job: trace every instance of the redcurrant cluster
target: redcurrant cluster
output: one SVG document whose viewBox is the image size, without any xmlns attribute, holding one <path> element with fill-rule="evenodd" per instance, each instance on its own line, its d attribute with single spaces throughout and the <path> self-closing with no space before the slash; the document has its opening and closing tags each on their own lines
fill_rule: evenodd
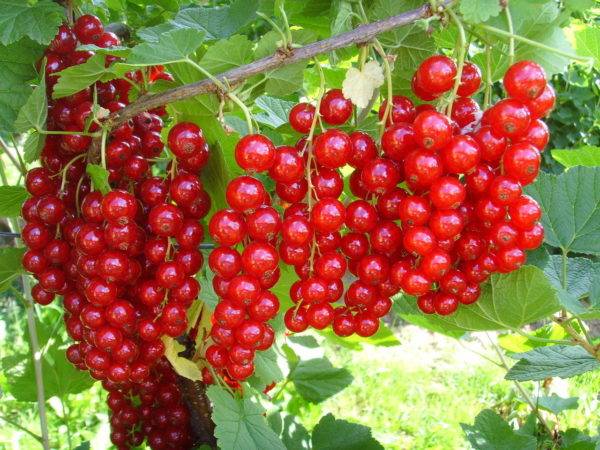
<svg viewBox="0 0 600 450">
<path fill-rule="evenodd" d="M 129 79 L 98 83 L 66 98 L 53 101 L 51 95 L 58 71 L 87 60 L 94 52 L 77 50 L 78 43 L 108 47 L 120 44 L 116 36 L 103 30 L 102 23 L 94 16 L 85 15 L 78 18 L 72 29 L 63 24 L 45 54 L 49 104 L 48 130 L 60 132 L 49 136 L 42 151 L 41 167 L 30 170 L 26 177 L 26 188 L 32 196 L 23 204 L 22 215 L 27 222 L 21 236 L 29 249 L 23 256 L 23 266 L 39 280 L 32 290 L 32 297 L 39 304 L 48 305 L 57 294 L 63 296 L 67 332 L 76 343 L 67 348 L 67 358 L 79 369 L 86 370 L 109 391 L 108 402 L 111 411 L 112 441 L 120 450 L 138 446 L 146 437 L 152 449 L 188 448 L 191 443 L 187 409 L 182 402 L 173 370 L 164 356 L 165 347 L 161 336 L 181 336 L 188 328 L 187 309 L 198 296 L 201 287 L 195 277 L 204 260 L 198 248 L 204 235 L 200 221 L 210 210 L 210 202 L 198 175 L 208 158 L 208 148 L 200 129 L 192 123 L 180 123 L 172 127 L 167 138 L 172 158 L 165 177 L 152 176 L 152 170 L 164 148 L 161 138 L 165 108 L 140 114 L 111 131 L 103 153 L 112 189 L 105 194 L 92 190 L 85 168 L 92 142 L 91 134 L 102 125 L 94 115 L 93 90 L 100 107 L 114 112 L 128 105 L 131 87 L 144 90 L 143 80 L 171 79 L 161 67 L 152 67 L 146 75 L 139 72 L 126 74 Z M 107 65 L 116 60 L 108 56 Z"/>
<path fill-rule="evenodd" d="M 276 284 L 280 276 L 278 251 L 274 245 L 281 225 L 280 214 L 272 207 L 270 198 L 262 182 L 249 174 L 265 172 L 281 165 L 281 159 L 271 141 L 262 135 L 251 134 L 242 138 L 236 146 L 235 155 L 237 164 L 249 173 L 233 179 L 227 186 L 226 199 L 230 208 L 219 211 L 212 216 L 209 225 L 210 235 L 219 246 L 212 251 L 209 257 L 209 266 L 215 275 L 213 282 L 215 293 L 221 298 L 214 311 L 210 337 L 214 343 L 206 349 L 206 359 L 231 386 L 237 386 L 237 381 L 246 380 L 254 371 L 253 363 L 255 352 L 267 350 L 274 342 L 274 330 L 267 322 L 276 316 L 279 309 L 279 300 L 269 289 Z"/>
<path fill-rule="evenodd" d="M 494 272 L 508 273 L 521 267 L 526 259 L 525 251 L 537 248 L 543 241 L 543 226 L 538 222 L 542 212 L 534 199 L 522 194 L 522 187 L 532 182 L 540 170 L 541 154 L 549 139 L 548 129 L 541 119 L 553 108 L 555 97 L 542 68 L 532 61 L 521 61 L 510 67 L 504 76 L 504 86 L 510 98 L 501 100 L 482 113 L 478 104 L 469 97 L 477 91 L 481 81 L 479 68 L 471 63 L 465 64 L 457 91 L 458 97 L 452 104 L 450 117 L 432 109 L 420 112 L 413 120 L 401 119 L 390 125 L 382 137 L 382 150 L 392 159 L 398 163 L 410 193 L 400 200 L 399 217 L 403 225 L 403 247 L 409 255 L 402 263 L 402 269 L 395 273 L 395 283 L 405 292 L 418 297 L 418 306 L 424 313 L 452 314 L 460 303 L 471 304 L 480 297 L 480 285 Z M 413 90 L 421 100 L 433 100 L 453 88 L 457 72 L 455 62 L 444 56 L 433 56 L 422 62 L 413 79 Z"/>
</svg>

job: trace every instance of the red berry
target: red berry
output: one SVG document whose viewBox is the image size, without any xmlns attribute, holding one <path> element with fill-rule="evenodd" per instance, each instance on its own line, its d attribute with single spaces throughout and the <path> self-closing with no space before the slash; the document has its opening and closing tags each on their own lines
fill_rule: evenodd
<svg viewBox="0 0 600 450">
<path fill-rule="evenodd" d="M 392 96 L 392 107 L 388 116 L 386 125 L 397 124 L 404 122 L 409 123 L 413 121 L 416 114 L 415 107 L 412 101 L 408 98 L 404 96 Z M 378 115 L 380 120 L 382 120 L 388 103 L 386 98 L 382 103 L 379 109 Z"/>
<path fill-rule="evenodd" d="M 530 184 L 538 175 L 541 162 L 541 155 L 538 149 L 527 143 L 518 143 L 508 147 L 505 152 L 502 159 L 505 174 L 524 185 Z"/>
<path fill-rule="evenodd" d="M 449 119 L 444 115 L 435 111 L 429 110 L 420 113 L 415 119 L 413 123 L 413 127 L 415 136 L 415 142 L 423 148 L 431 150 L 439 150 L 448 144 L 452 136 L 452 126 Z"/>
<path fill-rule="evenodd" d="M 258 134 L 250 134 L 241 138 L 237 144 L 235 150 L 235 158 L 238 165 L 245 170 L 252 172 L 262 172 L 270 169 L 275 161 L 275 148 L 272 142 L 265 136 Z"/>
<path fill-rule="evenodd" d="M 313 105 L 306 103 L 299 103 L 293 107 L 290 111 L 289 116 L 289 121 L 291 126 L 298 132 L 304 134 L 308 134 L 312 125 L 314 118 L 315 112 L 315 108 Z"/>
<path fill-rule="evenodd" d="M 546 85 L 546 75 L 544 69 L 539 65 L 532 61 L 519 61 L 511 66 L 506 72 L 503 80 L 504 86 L 509 96 L 522 101 L 532 100 L 538 97 L 543 91 Z"/>
<path fill-rule="evenodd" d="M 470 62 L 466 62 L 463 66 L 461 77 L 461 81 L 457 93 L 458 95 L 464 97 L 468 97 L 474 94 L 479 89 L 481 82 L 481 72 L 478 66 Z"/>
<path fill-rule="evenodd" d="M 317 136 L 314 145 L 314 153 L 317 163 L 322 166 L 334 169 L 345 165 L 348 161 L 352 146 L 352 143 L 348 135 L 342 131 L 335 129 L 327 129 L 324 133 Z"/>
<path fill-rule="evenodd" d="M 436 246 L 436 239 L 434 234 L 429 228 L 421 226 L 416 226 L 407 229 L 404 234 L 403 241 L 403 245 L 408 252 L 420 255 L 424 255 L 433 250 Z"/>
<path fill-rule="evenodd" d="M 531 122 L 531 116 L 529 111 L 523 103 L 517 100 L 511 99 L 504 99 L 495 104 L 489 111 L 489 119 L 492 129 L 496 135 L 512 138 L 516 138 L 525 133 Z"/>
<path fill-rule="evenodd" d="M 341 90 L 337 89 L 333 89 L 326 93 L 321 100 L 319 112 L 324 121 L 328 124 L 333 125 L 342 125 L 349 119 L 352 114 L 353 110 L 352 102 L 345 98 Z"/>
<path fill-rule="evenodd" d="M 435 55 L 426 59 L 421 63 L 416 72 L 416 83 L 427 92 L 436 95 L 441 94 L 451 89 L 453 86 L 457 70 L 455 63 L 448 57 L 441 55 Z"/>
</svg>

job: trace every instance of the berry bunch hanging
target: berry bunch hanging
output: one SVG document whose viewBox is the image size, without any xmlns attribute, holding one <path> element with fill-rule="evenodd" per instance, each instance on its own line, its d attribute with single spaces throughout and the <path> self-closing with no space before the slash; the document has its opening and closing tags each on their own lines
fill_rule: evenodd
<svg viewBox="0 0 600 450">
<path fill-rule="evenodd" d="M 67 333 L 76 342 L 67 349 L 67 359 L 102 383 L 108 393 L 108 405 L 111 411 L 112 441 L 120 450 L 138 446 L 146 439 L 151 448 L 190 448 L 189 412 L 183 403 L 174 371 L 164 355 L 163 336 L 178 337 L 188 330 L 187 310 L 198 297 L 201 288 L 195 277 L 204 260 L 198 248 L 204 236 L 201 220 L 210 210 L 210 201 L 198 176 L 210 155 L 200 127 L 192 123 L 178 123 L 169 130 L 168 139 L 170 162 L 163 176 L 152 176 L 161 170 L 158 161 L 164 149 L 161 133 L 165 108 L 139 114 L 111 131 L 102 150 L 111 190 L 104 193 L 92 189 L 86 170 L 86 163 L 92 156 L 92 133 L 103 125 L 94 114 L 101 107 L 113 113 L 128 105 L 131 87 L 144 90 L 144 80 L 173 79 L 162 67 L 151 67 L 146 74 L 131 72 L 124 78 L 97 84 L 58 101 L 51 98 L 58 71 L 85 62 L 94 52 L 77 50 L 78 44 L 92 44 L 104 48 L 120 45 L 119 38 L 105 30 L 97 17 L 85 15 L 78 18 L 72 29 L 63 24 L 45 54 L 45 75 L 49 99 L 48 130 L 63 133 L 49 136 L 42 151 L 40 167 L 30 170 L 26 177 L 26 187 L 31 196 L 23 205 L 22 215 L 27 222 L 21 236 L 28 249 L 23 258 L 23 265 L 38 281 L 32 290 L 33 299 L 42 306 L 51 303 L 56 295 L 62 295 Z M 107 56 L 107 65 L 116 59 Z"/>
</svg>

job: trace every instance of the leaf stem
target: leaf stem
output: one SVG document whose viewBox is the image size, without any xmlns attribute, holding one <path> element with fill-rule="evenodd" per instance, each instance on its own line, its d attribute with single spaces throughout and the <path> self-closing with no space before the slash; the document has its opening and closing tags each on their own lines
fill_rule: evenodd
<svg viewBox="0 0 600 450">
<path fill-rule="evenodd" d="M 584 57 L 552 47 L 516 34 L 511 33 L 488 25 L 481 24 L 476 26 L 480 28 L 494 34 L 525 43 L 531 46 L 539 48 L 556 54 L 571 59 L 588 63 L 593 61 L 593 58 L 588 57 Z"/>
<path fill-rule="evenodd" d="M 520 382 L 516 380 L 513 380 L 514 384 L 521 394 L 526 402 L 531 407 L 533 411 L 537 416 L 540 422 L 546 430 L 549 435 L 552 435 L 552 432 L 541 412 L 537 406 Z M 499 357 L 503 367 L 508 371 L 509 367 L 507 362 L 500 348 L 489 335 L 487 332 L 486 335 L 492 346 Z"/>
<path fill-rule="evenodd" d="M 464 65 L 466 50 L 467 52 L 466 43 L 466 37 L 464 28 L 461 21 L 454 11 L 450 8 L 446 11 L 456 25 L 459 33 L 459 37 L 457 53 L 457 71 L 454 85 L 449 98 L 446 113 L 447 117 L 451 117 L 453 105 L 457 95 L 458 90 L 460 86 Z"/>
<path fill-rule="evenodd" d="M 569 340 L 561 340 L 549 339 L 540 337 L 526 333 L 520 329 L 511 327 L 510 330 L 532 341 L 544 343 L 548 343 L 564 345 L 573 345 L 573 342 Z"/>
<path fill-rule="evenodd" d="M 232 101 L 238 105 L 244 114 L 248 129 L 248 134 L 253 134 L 254 130 L 253 131 L 252 116 L 249 110 L 242 100 L 240 100 L 238 96 L 232 93 L 228 93 L 227 95 Z"/>
<path fill-rule="evenodd" d="M 493 86 L 491 70 L 491 46 L 487 43 L 485 47 L 486 63 L 486 73 L 485 80 L 486 84 L 484 92 L 484 103 L 483 108 L 484 110 L 488 109 L 491 103 L 492 86 Z"/>
<path fill-rule="evenodd" d="M 285 27 L 285 31 L 287 35 L 287 45 L 291 47 L 293 43 L 293 39 L 288 19 L 284 7 L 285 0 L 282 0 L 279 4 L 279 8 Z"/>
<path fill-rule="evenodd" d="M 256 15 L 257 15 L 267 22 L 280 36 L 282 41 L 282 46 L 284 49 L 288 49 L 290 44 L 289 40 L 288 42 L 288 37 L 278 25 L 269 17 L 265 14 L 261 12 L 257 12 Z"/>
<path fill-rule="evenodd" d="M 27 171 L 25 166 L 20 157 L 18 150 L 17 148 L 16 154 L 19 159 L 18 162 L 9 150 L 8 145 L 0 138 L 0 146 L 4 153 L 19 172 L 25 177 Z"/>
</svg>

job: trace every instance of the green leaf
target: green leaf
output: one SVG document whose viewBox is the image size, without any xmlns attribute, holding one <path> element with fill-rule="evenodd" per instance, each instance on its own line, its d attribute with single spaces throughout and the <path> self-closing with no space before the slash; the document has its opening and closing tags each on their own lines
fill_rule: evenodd
<svg viewBox="0 0 600 450">
<path fill-rule="evenodd" d="M 517 353 L 523 353 L 539 347 L 553 345 L 554 344 L 529 338 L 520 334 L 512 333 L 498 336 L 498 344 L 508 352 Z M 562 327 L 555 323 L 550 323 L 527 333 L 529 335 L 536 337 L 545 339 L 558 340 L 569 339 L 569 336 Z"/>
<path fill-rule="evenodd" d="M 265 87 L 266 94 L 267 93 L 274 96 L 285 96 L 296 92 L 302 88 L 303 80 L 303 72 L 306 66 L 306 62 L 302 61 L 282 67 L 266 74 L 267 80 Z"/>
<path fill-rule="evenodd" d="M 28 37 L 32 40 L 42 44 L 46 44 L 50 42 L 56 34 L 58 26 L 64 21 L 64 9 L 58 4 L 49 0 L 40 0 L 34 4 L 21 0 L 0 0 L 0 43 L 4 45 L 8 45 L 17 41 L 24 37 Z"/>
<path fill-rule="evenodd" d="M 269 126 L 273 128 L 277 128 L 288 123 L 289 112 L 296 103 L 296 102 L 289 101 L 264 95 L 255 99 L 254 105 L 263 112 L 254 115 L 255 120 L 261 123 Z"/>
<path fill-rule="evenodd" d="M 53 90 L 53 98 L 57 99 L 71 95 L 82 90 L 98 81 L 108 81 L 119 77 L 118 69 L 114 66 L 105 67 L 105 56 L 98 54 L 93 56 L 84 63 L 79 65 L 69 67 L 58 73 L 59 79 Z"/>
<path fill-rule="evenodd" d="M 76 447 L 75 448 L 74 450 L 90 450 L 90 442 L 88 441 L 84 441 L 86 442 L 83 442 Z"/>
<path fill-rule="evenodd" d="M 557 414 L 561 413 L 562 411 L 576 409 L 579 407 L 578 401 L 578 397 L 563 398 L 553 393 L 551 396 L 538 397 L 536 401 L 537 405 L 541 408 Z"/>
<path fill-rule="evenodd" d="M 175 371 L 181 376 L 191 380 L 197 381 L 202 379 L 202 374 L 197 364 L 190 360 L 180 355 L 179 354 L 185 350 L 185 346 L 176 341 L 173 337 L 165 336 L 161 337 L 165 347 L 165 356 L 169 361 Z"/>
<path fill-rule="evenodd" d="M 255 374 L 265 386 L 274 382 L 278 382 L 282 380 L 284 376 L 277 362 L 277 354 L 272 347 L 265 351 L 257 351 L 255 354 L 254 364 L 255 368 Z"/>
<path fill-rule="evenodd" d="M 28 194 L 25 188 L 21 186 L 0 186 L 0 217 L 18 217 L 20 214 L 21 206 L 28 196 Z"/>
<path fill-rule="evenodd" d="M 39 58 L 42 53 L 41 47 L 29 40 L 25 39 L 7 46 L 0 46 L 0 72 L 2 75 L 0 78 L 0 106 L 0 130 L 11 131 L 15 131 L 13 125 L 16 119 L 18 113 L 31 95 L 32 89 L 30 81 L 35 79 L 37 75 L 34 64 Z"/>
<path fill-rule="evenodd" d="M 138 66 L 144 66 L 161 65 L 184 61 L 202 44 L 205 35 L 203 31 L 187 28 L 173 30 L 163 34 L 159 38 L 157 42 L 145 42 L 133 47 L 127 60 L 127 64 Z"/>
<path fill-rule="evenodd" d="M 462 0 L 459 5 L 459 10 L 466 22 L 475 23 L 475 24 L 487 21 L 490 17 L 494 17 L 500 14 L 501 10 L 500 2 L 496 0 Z"/>
<path fill-rule="evenodd" d="M 384 447 L 375 439 L 372 436 L 370 427 L 346 421 L 347 420 L 337 419 L 330 413 L 322 417 L 313 430 L 312 437 L 312 448 L 315 450 L 383 450 Z"/>
<path fill-rule="evenodd" d="M 39 85 L 35 87 L 33 91 L 19 112 L 14 125 L 15 130 L 22 133 L 27 131 L 32 128 L 38 131 L 45 130 L 46 124 L 48 106 L 46 92 L 45 78 L 43 76 Z"/>
<path fill-rule="evenodd" d="M 545 231 L 545 242 L 553 246 L 561 248 L 566 251 L 594 254 L 600 253 L 600 168 L 574 167 L 559 175 L 552 175 L 544 172 L 540 173 L 536 182 L 526 187 L 525 191 L 539 202 L 543 212 L 542 221 Z"/>
<path fill-rule="evenodd" d="M 213 405 L 212 418 L 216 425 L 215 434 L 219 447 L 223 449 L 240 450 L 285 450 L 285 447 L 277 435 L 267 424 L 263 414 L 265 410 L 250 397 L 238 398 L 233 398 L 228 392 L 221 388 L 213 385 L 207 388 L 207 394 Z"/>
<path fill-rule="evenodd" d="M 180 11 L 172 22 L 174 26 L 181 28 L 189 28 L 198 29 L 206 32 L 207 39 L 213 40 L 226 38 L 231 36 L 255 19 L 259 1 L 257 0 L 235 0 L 228 6 L 221 6 L 209 8 L 203 7 L 194 7 L 183 9 Z"/>
<path fill-rule="evenodd" d="M 252 44 L 247 37 L 240 35 L 235 35 L 227 39 L 221 40 L 210 46 L 198 64 L 210 73 L 214 75 L 221 73 L 227 70 L 247 64 L 252 60 Z"/>
<path fill-rule="evenodd" d="M 308 360 L 300 361 L 294 369 L 289 375 L 289 379 L 293 382 L 298 393 L 306 400 L 312 403 L 319 403 L 334 395 L 342 390 L 352 382 L 353 378 L 349 371 L 344 368 L 335 368 L 327 358 L 317 358 Z"/>
<path fill-rule="evenodd" d="M 600 166 L 600 147 L 590 146 L 586 146 L 575 149 L 554 149 L 550 151 L 553 158 L 567 168 L 570 168 L 576 166 L 582 166 L 591 167 Z"/>
<path fill-rule="evenodd" d="M 305 427 L 300 423 L 295 415 L 276 412 L 269 415 L 267 419 L 272 429 L 279 434 L 287 450 L 310 450 L 310 435 Z M 282 415 L 284 416 L 282 421 Z"/>
<path fill-rule="evenodd" d="M 23 145 L 23 158 L 26 163 L 30 163 L 35 161 L 39 159 L 41 152 L 45 142 L 45 135 L 39 133 L 35 130 L 32 130 L 28 135 Z"/>
<path fill-rule="evenodd" d="M 509 450 L 513 449 L 526 450 L 535 450 L 537 447 L 537 442 L 535 437 L 519 433 L 511 428 L 509 424 L 502 419 L 498 414 L 489 409 L 485 409 L 478 414 L 473 425 L 461 424 L 461 426 L 472 446 L 477 449 L 494 450 Z"/>
<path fill-rule="evenodd" d="M 600 68 L 600 28 L 591 24 L 582 24 L 571 27 L 572 35 L 571 40 L 577 54 L 584 57 L 590 57 L 594 59 L 594 67 Z"/>
<path fill-rule="evenodd" d="M 335 17 L 331 24 L 331 36 L 346 32 L 352 29 L 352 16 L 353 12 L 351 3 L 346 0 L 340 0 L 337 9 L 335 13 Z"/>
<path fill-rule="evenodd" d="M 22 266 L 21 259 L 26 250 L 25 248 L 4 247 L 6 248 L 0 248 L 0 292 L 1 292 L 9 288 L 14 279 L 25 272 Z"/>
<path fill-rule="evenodd" d="M 109 174 L 108 170 L 103 167 L 99 165 L 92 164 L 88 164 L 86 168 L 86 172 L 90 177 L 93 185 L 95 189 L 99 190 L 103 195 L 107 194 L 111 190 L 109 182 Z"/>
<path fill-rule="evenodd" d="M 595 275 L 596 271 L 594 266 L 594 262 L 587 258 L 579 257 L 573 257 L 566 260 L 567 267 L 566 278 L 567 292 L 577 298 L 582 297 L 590 291 L 592 279 Z M 547 264 L 544 268 L 544 272 L 552 284 L 558 289 L 562 289 L 563 267 L 563 259 L 561 255 L 551 255 L 548 260 Z"/>
<path fill-rule="evenodd" d="M 466 306 L 461 305 L 453 315 L 444 317 L 424 314 L 419 311 L 415 304 L 415 300 L 409 297 L 403 297 L 398 300 L 396 309 L 403 318 L 417 324 L 436 331 L 440 329 L 455 332 L 508 329 L 521 327 L 526 324 L 542 319 L 555 312 L 560 308 L 555 289 L 539 268 L 531 266 L 525 266 L 520 269 L 509 274 L 493 274 L 489 282 L 482 286 L 481 298 L 474 304 Z M 414 321 L 415 315 L 420 320 Z"/>
<path fill-rule="evenodd" d="M 383 347 L 390 347 L 400 345 L 400 341 L 385 324 L 384 322 L 380 322 L 379 330 L 372 336 L 365 338 L 355 335 L 342 338 L 338 336 L 329 328 L 327 328 L 318 332 L 324 336 L 334 344 L 346 347 L 355 350 L 361 350 L 364 344 Z"/>
<path fill-rule="evenodd" d="M 564 0 L 564 6 L 569 10 L 573 11 L 582 12 L 595 6 L 597 1 L 593 0 Z"/>
<path fill-rule="evenodd" d="M 554 377 L 567 378 L 600 368 L 600 362 L 579 346 L 554 345 L 547 347 L 540 347 L 525 353 L 512 355 L 512 357 L 520 359 L 508 372 L 505 378 L 509 380 L 525 381 L 534 380 L 542 380 L 549 377 Z"/>
<path fill-rule="evenodd" d="M 64 349 L 52 345 L 42 358 L 42 369 L 44 376 L 44 392 L 46 400 L 55 396 L 65 399 L 68 394 L 77 394 L 90 388 L 96 382 L 90 377 L 89 372 L 77 370 L 66 358 Z M 9 389 L 12 395 L 19 401 L 32 402 L 37 402 L 37 395 L 33 363 L 30 358 L 26 363 L 12 369 L 8 378 Z"/>
</svg>

